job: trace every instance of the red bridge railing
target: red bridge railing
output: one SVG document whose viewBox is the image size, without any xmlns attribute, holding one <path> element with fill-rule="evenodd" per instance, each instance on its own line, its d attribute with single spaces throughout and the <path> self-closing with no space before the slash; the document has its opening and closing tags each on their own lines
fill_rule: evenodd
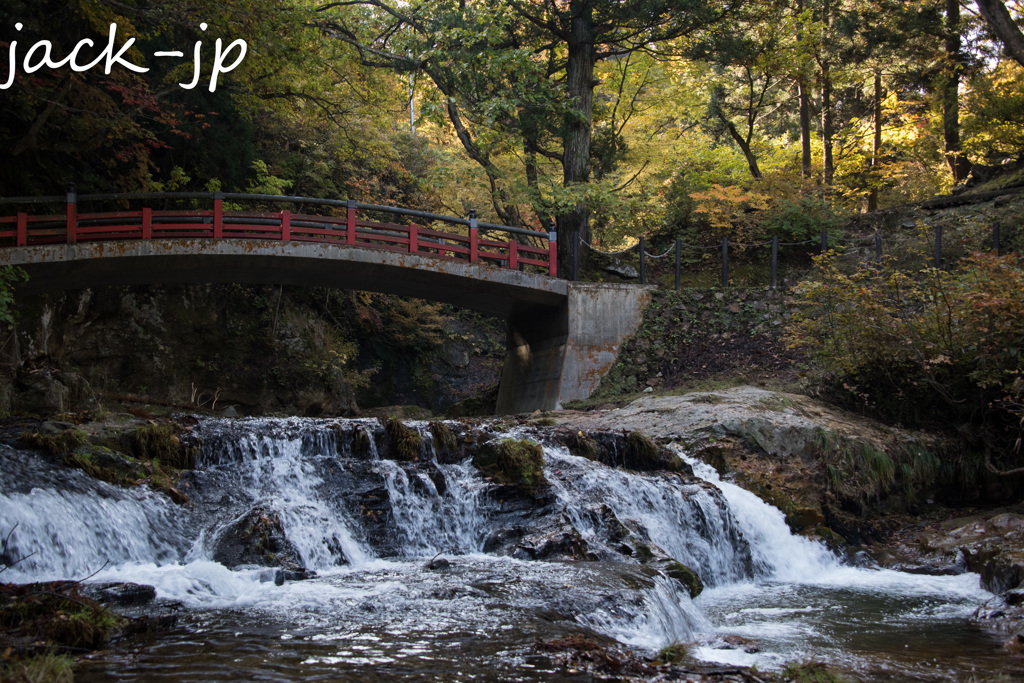
<svg viewBox="0 0 1024 683">
<path fill-rule="evenodd" d="M 540 271 L 557 277 L 557 234 L 480 222 L 473 213 L 466 219 L 395 207 L 373 205 L 353 201 L 271 195 L 224 193 L 133 193 L 77 195 L 71 191 L 65 196 L 0 198 L 0 206 L 11 206 L 22 210 L 0 218 L 0 248 L 7 247 L 118 240 L 145 240 L 166 238 L 257 239 L 291 242 L 312 242 L 367 248 L 487 264 L 509 269 Z M 130 210 L 96 212 L 80 210 L 80 204 L 90 208 L 98 204 L 121 206 Z M 245 204 L 265 206 L 286 205 L 293 209 L 244 211 L 238 208 Z M 153 208 L 183 202 L 193 204 L 189 209 Z M 508 239 L 494 239 L 495 232 L 507 235 Z M 30 212 L 29 207 L 43 206 L 44 211 Z M 396 217 L 395 223 L 379 217 Z M 193 208 L 205 204 L 211 208 Z"/>
</svg>

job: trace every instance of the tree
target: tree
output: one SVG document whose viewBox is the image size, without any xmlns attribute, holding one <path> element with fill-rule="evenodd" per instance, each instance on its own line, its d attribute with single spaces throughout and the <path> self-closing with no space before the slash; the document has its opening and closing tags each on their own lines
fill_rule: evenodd
<svg viewBox="0 0 1024 683">
<path fill-rule="evenodd" d="M 975 0 L 980 13 L 990 28 L 1006 49 L 1008 55 L 1024 67 L 1024 33 L 1011 15 L 1004 2 L 1000 0 Z"/>
<path fill-rule="evenodd" d="M 706 0 L 569 0 L 560 3 L 517 0 L 454 4 L 445 0 L 427 0 L 409 4 L 376 0 L 353 0 L 320 6 L 323 30 L 357 47 L 365 64 L 403 71 L 422 70 L 446 98 L 447 115 L 467 153 L 493 177 L 498 176 L 493 161 L 462 120 L 461 100 L 467 99 L 449 75 L 475 67 L 473 75 L 485 78 L 477 87 L 499 91 L 513 83 L 529 84 L 535 94 L 546 94 L 544 102 L 536 102 L 534 111 L 554 114 L 549 131 L 558 148 L 542 152 L 560 161 L 566 198 L 557 209 L 561 271 L 576 278 L 581 242 L 590 240 L 590 203 L 586 187 L 591 177 L 595 75 L 596 65 L 602 60 L 622 58 L 637 51 L 664 55 L 672 50 L 671 42 L 721 20 L 733 12 L 741 0 L 711 3 Z M 508 117 L 508 121 L 493 120 L 500 128 L 526 135 L 526 146 L 539 153 L 520 117 Z M 495 66 L 508 59 L 509 53 L 520 56 L 514 78 L 508 78 Z M 369 9 L 370 15 L 358 15 L 353 8 Z M 474 35 L 465 30 L 467 24 L 480 29 Z M 467 46 L 477 57 L 467 61 Z"/>
</svg>

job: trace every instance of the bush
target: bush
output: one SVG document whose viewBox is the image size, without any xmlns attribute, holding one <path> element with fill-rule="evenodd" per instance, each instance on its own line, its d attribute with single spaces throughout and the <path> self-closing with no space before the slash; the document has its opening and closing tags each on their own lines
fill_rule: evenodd
<svg viewBox="0 0 1024 683">
<path fill-rule="evenodd" d="M 929 268 L 914 272 L 863 267 L 849 275 L 839 271 L 832 253 L 816 258 L 817 277 L 798 286 L 797 297 L 804 310 L 788 328 L 790 344 L 808 349 L 823 366 L 825 385 L 844 401 L 903 423 L 953 426 L 994 452 L 1020 454 L 1020 439 L 1024 432 L 1024 286 L 1024 270 L 1016 258 L 976 254 L 960 261 L 956 269 L 950 272 Z"/>
</svg>

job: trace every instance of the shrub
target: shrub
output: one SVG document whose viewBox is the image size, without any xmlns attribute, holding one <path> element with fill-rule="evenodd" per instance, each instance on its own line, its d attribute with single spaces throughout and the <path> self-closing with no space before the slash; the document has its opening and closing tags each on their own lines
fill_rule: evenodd
<svg viewBox="0 0 1024 683">
<path fill-rule="evenodd" d="M 914 272 L 883 270 L 865 266 L 850 274 L 841 273 L 831 252 L 816 258 L 817 277 L 798 286 L 796 295 L 804 310 L 788 328 L 789 344 L 810 350 L 824 369 L 823 381 L 836 397 L 899 422 L 954 426 L 993 451 L 1020 453 L 1020 439 L 1024 430 L 1024 270 L 1015 258 L 976 254 L 964 259 L 950 272 L 929 268 Z"/>
</svg>

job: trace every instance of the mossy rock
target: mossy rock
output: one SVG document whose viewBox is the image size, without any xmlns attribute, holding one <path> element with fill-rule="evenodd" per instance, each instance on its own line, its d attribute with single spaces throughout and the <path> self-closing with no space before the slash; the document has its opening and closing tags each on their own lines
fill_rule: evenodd
<svg viewBox="0 0 1024 683">
<path fill-rule="evenodd" d="M 74 451 L 88 442 L 88 434 L 81 430 L 69 428 L 54 434 L 39 432 L 24 431 L 20 436 L 21 442 L 29 447 L 47 451 L 56 455 L 64 455 Z"/>
<path fill-rule="evenodd" d="M 418 460 L 423 440 L 422 435 L 416 430 L 409 427 L 397 419 L 385 419 L 384 424 L 389 444 L 386 454 L 381 456 L 400 461 L 411 462 Z"/>
<path fill-rule="evenodd" d="M 444 456 L 454 453 L 458 448 L 457 438 L 453 430 L 444 422 L 436 420 L 429 423 L 429 429 L 433 440 L 434 448 L 438 456 Z"/>
<path fill-rule="evenodd" d="M 703 591 L 704 587 L 699 575 L 692 569 L 675 560 L 671 560 L 664 565 L 663 570 L 668 577 L 674 580 L 687 590 L 691 598 L 695 598 Z"/>
<path fill-rule="evenodd" d="M 597 442 L 591 437 L 585 434 L 581 430 L 570 434 L 566 440 L 566 446 L 572 455 L 594 461 L 599 461 L 598 447 Z"/>
<path fill-rule="evenodd" d="M 372 436 L 366 428 L 358 424 L 352 433 L 351 448 L 354 455 L 365 455 L 371 453 L 372 441 Z"/>
<path fill-rule="evenodd" d="M 516 486 L 522 492 L 533 496 L 549 485 L 544 473 L 544 460 L 542 446 L 528 440 L 505 439 L 498 443 L 490 442 L 482 444 L 473 456 L 473 464 L 480 470 L 491 476 L 496 483 Z"/>
<path fill-rule="evenodd" d="M 825 523 L 825 518 L 821 511 L 810 507 L 796 507 L 791 511 L 787 511 L 786 518 L 787 525 L 795 532 L 803 532 L 816 527 L 822 527 Z"/>
<path fill-rule="evenodd" d="M 143 460 L 158 460 L 162 463 L 179 470 L 189 470 L 195 467 L 196 453 L 194 449 L 182 443 L 178 435 L 179 429 L 177 425 L 168 422 L 163 424 L 147 424 L 137 427 L 129 439 L 130 446 L 129 450 L 137 457 Z"/>
</svg>

